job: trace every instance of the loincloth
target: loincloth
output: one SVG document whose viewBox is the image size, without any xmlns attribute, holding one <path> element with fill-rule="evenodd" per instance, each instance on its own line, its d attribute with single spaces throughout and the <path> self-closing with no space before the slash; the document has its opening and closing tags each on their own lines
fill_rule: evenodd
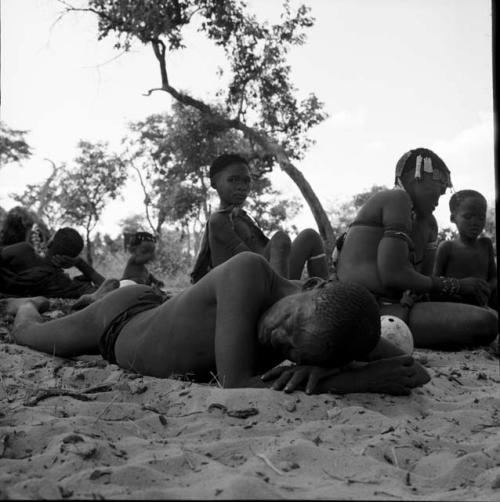
<svg viewBox="0 0 500 502">
<path fill-rule="evenodd" d="M 116 341 L 122 329 L 133 317 L 142 312 L 155 308 L 164 302 L 164 298 L 153 291 L 151 288 L 142 286 L 138 287 L 133 286 L 129 286 L 125 288 L 116 290 L 108 295 L 108 299 L 113 300 L 112 293 L 117 300 L 116 293 L 121 292 L 119 300 L 124 305 L 119 313 L 112 318 L 105 328 L 104 332 L 99 341 L 99 351 L 103 358 L 111 363 L 116 364 L 115 349 Z"/>
</svg>

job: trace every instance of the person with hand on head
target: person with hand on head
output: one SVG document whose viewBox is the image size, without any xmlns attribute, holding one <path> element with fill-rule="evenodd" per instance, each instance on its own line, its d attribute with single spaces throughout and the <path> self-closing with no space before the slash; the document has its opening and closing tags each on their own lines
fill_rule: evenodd
<svg viewBox="0 0 500 502">
<path fill-rule="evenodd" d="M 349 228 L 338 256 L 337 273 L 339 280 L 359 283 L 368 288 L 377 298 L 383 315 L 395 315 L 404 320 L 410 327 L 414 340 L 415 347 L 450 349 L 490 344 L 497 335 L 497 316 L 495 312 L 472 305 L 452 303 L 452 301 L 425 301 L 437 295 L 442 300 L 451 299 L 457 294 L 474 297 L 483 303 L 490 295 L 490 287 L 484 278 L 474 277 L 451 278 L 432 274 L 436 252 L 438 227 L 433 213 L 438 204 L 440 198 L 451 185 L 450 172 L 443 160 L 430 149 L 418 148 L 409 151 L 402 156 L 396 166 L 396 183 L 394 188 L 376 193 L 361 207 Z"/>
<path fill-rule="evenodd" d="M 105 281 L 104 277 L 100 274 L 80 256 L 84 244 L 81 235 L 71 227 L 65 227 L 58 230 L 48 242 L 44 257 L 37 254 L 33 246 L 27 242 L 21 242 L 0 248 L 0 293 L 10 296 L 35 296 L 42 295 L 48 297 L 71 298 L 79 298 L 83 295 L 90 295 L 89 300 L 93 300 L 98 295 L 118 286 L 118 282 L 114 280 Z M 83 274 L 78 277 L 72 278 L 62 270 L 75 267 Z"/>
<path fill-rule="evenodd" d="M 244 251 L 250 251 L 260 254 L 268 260 L 275 271 L 284 277 L 297 280 L 301 278 L 303 268 L 307 263 L 308 275 L 327 278 L 328 271 L 324 246 L 320 235 L 312 229 L 303 230 L 292 242 L 286 231 L 277 231 L 269 239 L 243 208 L 251 188 L 251 173 L 247 160 L 239 154 L 225 153 L 216 158 L 211 165 L 209 173 L 211 186 L 216 190 L 220 201 L 220 208 L 210 215 L 197 259 L 191 276 L 194 283 L 211 269 L 223 263 L 233 256 Z"/>
</svg>

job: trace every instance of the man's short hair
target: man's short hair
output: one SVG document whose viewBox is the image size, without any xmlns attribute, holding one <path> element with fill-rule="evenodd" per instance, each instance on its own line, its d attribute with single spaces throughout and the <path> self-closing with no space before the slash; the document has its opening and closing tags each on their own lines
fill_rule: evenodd
<svg viewBox="0 0 500 502">
<path fill-rule="evenodd" d="M 73 257 L 73 258 L 79 255 L 83 249 L 84 243 L 82 236 L 74 229 L 70 227 L 64 227 L 56 231 L 50 243 L 50 247 L 52 254 L 56 255 L 58 254 Z"/>
<path fill-rule="evenodd" d="M 218 156 L 212 163 L 209 169 L 209 179 L 210 177 L 212 187 L 214 187 L 214 178 L 218 173 L 222 171 L 231 164 L 242 163 L 248 166 L 248 161 L 242 156 L 238 154 L 234 153 L 225 153 Z"/>
<path fill-rule="evenodd" d="M 365 287 L 355 283 L 335 281 L 329 281 L 317 289 L 315 301 L 316 304 L 314 318 L 304 319 L 298 330 L 293 342 L 300 364 L 312 364 L 320 366 L 340 366 L 357 359 L 366 357 L 375 347 L 379 340 L 381 331 L 380 314 L 378 305 L 374 297 Z"/>
<path fill-rule="evenodd" d="M 462 190 L 455 192 L 452 196 L 449 201 L 449 206 L 451 214 L 455 214 L 456 212 L 464 201 L 469 198 L 473 198 L 480 201 L 484 204 L 486 210 L 487 202 L 485 197 L 480 193 L 474 190 L 466 189 L 467 190 Z"/>
</svg>

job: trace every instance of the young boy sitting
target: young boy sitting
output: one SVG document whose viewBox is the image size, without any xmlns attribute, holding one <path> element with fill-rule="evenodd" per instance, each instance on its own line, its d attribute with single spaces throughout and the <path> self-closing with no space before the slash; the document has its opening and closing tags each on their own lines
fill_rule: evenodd
<svg viewBox="0 0 500 502">
<path fill-rule="evenodd" d="M 324 278 L 328 277 L 328 271 L 324 246 L 319 234 L 311 229 L 303 230 L 292 243 L 286 232 L 278 231 L 269 239 L 258 226 L 242 208 L 249 193 L 251 184 L 251 176 L 248 162 L 241 155 L 225 153 L 216 158 L 210 167 L 209 174 L 211 185 L 218 193 L 220 200 L 220 208 L 210 216 L 195 265 L 191 274 L 193 284 L 211 269 L 223 263 L 236 254 L 245 251 L 250 251 L 260 254 L 268 260 L 275 271 L 284 277 L 292 279 L 300 279 L 305 264 L 307 264 L 309 275 Z"/>
<path fill-rule="evenodd" d="M 21 242 L 0 248 L 0 293 L 11 296 L 26 296 L 43 295 L 47 297 L 72 298 L 78 298 L 85 294 L 95 295 L 100 285 L 107 291 L 109 285 L 117 286 L 114 282 L 110 284 L 87 263 L 79 256 L 84 246 L 83 239 L 77 231 L 69 227 L 65 227 L 58 230 L 49 242 L 44 257 L 37 254 L 33 246 L 27 242 Z M 82 272 L 82 276 L 72 279 L 62 270 L 74 266 Z M 93 295 L 91 300 L 95 299 Z"/>
<path fill-rule="evenodd" d="M 129 280 L 138 284 L 142 284 L 161 287 L 165 285 L 163 282 L 155 278 L 153 274 L 148 271 L 146 264 L 152 262 L 155 256 L 155 247 L 156 239 L 151 233 L 145 232 L 136 232 L 132 236 L 128 245 L 128 249 L 131 254 L 124 271 L 121 280 Z"/>
<path fill-rule="evenodd" d="M 459 238 L 454 240 L 442 242 L 438 247 L 434 269 L 434 275 L 461 279 L 467 277 L 476 277 L 488 282 L 491 292 L 489 300 L 490 306 L 498 310 L 496 304 L 497 273 L 493 247 L 491 239 L 480 235 L 485 225 L 487 202 L 483 195 L 473 190 L 462 190 L 453 194 L 449 201 L 450 213 L 450 221 L 456 224 L 459 234 Z M 480 303 L 474 295 L 455 295 L 455 299 L 464 303 L 479 304 L 486 304 L 486 298 Z"/>
<path fill-rule="evenodd" d="M 429 382 L 426 370 L 410 357 L 380 337 L 379 309 L 372 295 L 362 286 L 313 278 L 303 284 L 288 280 L 276 274 L 264 257 L 244 251 L 214 269 L 197 283 L 165 302 L 148 286 L 138 285 L 116 289 L 81 311 L 45 323 L 39 313 L 47 308 L 47 300 L 42 297 L 10 300 L 7 311 L 15 315 L 12 335 L 16 343 L 62 357 L 101 353 L 106 360 L 141 374 L 164 378 L 177 374 L 192 374 L 196 381 L 207 382 L 215 375 L 224 387 L 264 387 L 263 379 L 277 378 L 272 388 L 288 391 L 305 386 L 306 392 L 383 392 L 393 394 L 409 394 L 411 389 Z M 295 362 L 297 366 L 273 368 L 285 359 Z M 348 364 L 355 360 L 363 362 Z"/>
</svg>

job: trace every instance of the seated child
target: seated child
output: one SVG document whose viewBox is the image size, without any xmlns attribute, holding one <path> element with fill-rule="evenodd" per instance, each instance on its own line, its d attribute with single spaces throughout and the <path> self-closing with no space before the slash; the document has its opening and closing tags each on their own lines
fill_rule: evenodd
<svg viewBox="0 0 500 502">
<path fill-rule="evenodd" d="M 277 274 L 263 257 L 255 253 L 242 252 L 215 268 L 197 283 L 164 302 L 149 286 L 137 285 L 116 289 L 81 311 L 45 323 L 39 312 L 47 308 L 47 300 L 42 297 L 8 300 L 7 312 L 15 315 L 12 333 L 15 342 L 55 356 L 66 357 L 99 353 L 107 360 L 136 373 L 163 378 L 176 374 L 190 374 L 198 382 L 209 382 L 215 373 L 223 387 L 265 387 L 263 380 L 275 378 L 272 389 L 289 391 L 305 387 L 306 392 L 377 392 L 408 395 L 411 390 L 429 381 L 429 375 L 420 364 L 380 337 L 380 314 L 375 299 L 363 286 L 313 278 L 302 283 L 288 280 Z M 285 359 L 295 362 L 296 366 L 274 367 Z"/>
<path fill-rule="evenodd" d="M 96 292 L 99 286 L 105 282 L 104 278 L 79 256 L 84 246 L 83 239 L 77 231 L 69 227 L 65 227 L 58 230 L 49 242 L 45 256 L 38 255 L 33 246 L 27 242 L 21 242 L 0 248 L 0 293 L 11 296 L 24 296 L 43 295 L 48 297 L 75 298 Z M 74 266 L 79 269 L 83 275 L 72 279 L 62 270 Z"/>
<path fill-rule="evenodd" d="M 489 300 L 490 305 L 497 310 L 496 302 L 497 274 L 493 247 L 491 239 L 480 235 L 484 228 L 486 216 L 487 202 L 483 195 L 473 190 L 462 190 L 453 194 L 449 201 L 450 213 L 450 221 L 456 224 L 459 234 L 459 238 L 455 240 L 444 241 L 438 247 L 434 269 L 434 275 L 461 279 L 467 277 L 476 277 L 488 282 L 491 292 Z M 456 301 L 478 305 L 480 304 L 475 295 L 456 295 Z M 484 303 L 488 299 L 484 298 Z"/>
<path fill-rule="evenodd" d="M 192 282 L 196 282 L 211 269 L 219 265 L 238 253 L 245 251 L 251 251 L 262 255 L 268 260 L 275 271 L 284 277 L 296 280 L 300 278 L 306 262 L 309 275 L 327 279 L 328 271 L 324 246 L 321 238 L 317 232 L 311 229 L 303 230 L 292 243 L 286 232 L 278 231 L 269 239 L 262 231 L 255 222 L 242 208 L 250 190 L 251 178 L 248 162 L 239 155 L 225 153 L 216 158 L 210 168 L 209 174 L 211 185 L 218 193 L 220 200 L 220 208 L 210 216 L 195 265 L 191 274 Z"/>
<path fill-rule="evenodd" d="M 164 283 L 153 276 L 146 267 L 146 264 L 151 262 L 155 256 L 155 248 L 156 238 L 151 234 L 147 232 L 137 232 L 131 236 L 129 243 L 128 249 L 131 254 L 124 271 L 121 280 L 125 280 L 132 281 L 138 284 L 146 284 L 144 285 L 163 287 Z"/>
</svg>

